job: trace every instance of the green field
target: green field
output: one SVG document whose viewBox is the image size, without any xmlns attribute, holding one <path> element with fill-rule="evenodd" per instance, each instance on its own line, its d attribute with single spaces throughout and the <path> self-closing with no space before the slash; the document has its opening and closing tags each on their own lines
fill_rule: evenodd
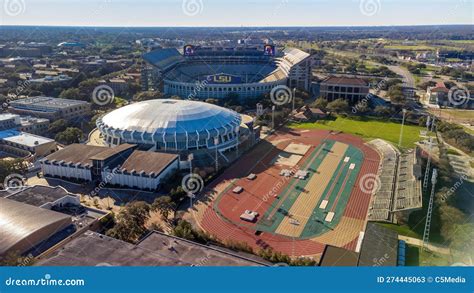
<svg viewBox="0 0 474 293">
<path fill-rule="evenodd" d="M 383 47 L 386 49 L 398 50 L 413 51 L 425 51 L 434 50 L 435 48 L 431 46 L 423 45 L 387 45 Z"/>
<path fill-rule="evenodd" d="M 338 117 L 334 120 L 324 120 L 311 123 L 296 123 L 290 124 L 290 128 L 303 129 L 319 129 L 341 131 L 361 136 L 367 140 L 378 138 L 383 139 L 392 143 L 398 145 L 401 124 L 391 122 L 367 119 L 365 120 L 356 120 L 340 117 Z M 419 141 L 419 132 L 425 128 L 411 125 L 405 125 L 402 144 L 402 148 L 410 148 L 414 147 L 415 142 Z"/>
</svg>

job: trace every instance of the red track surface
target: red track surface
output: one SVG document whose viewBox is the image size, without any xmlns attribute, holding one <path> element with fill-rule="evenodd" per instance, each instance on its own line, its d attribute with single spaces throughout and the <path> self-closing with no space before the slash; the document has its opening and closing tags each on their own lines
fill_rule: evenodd
<svg viewBox="0 0 474 293">
<path fill-rule="evenodd" d="M 281 185 L 279 191 L 287 185 L 279 175 L 280 167 L 271 165 L 273 158 L 291 142 L 302 143 L 315 146 L 319 145 L 323 139 L 330 139 L 353 145 L 361 150 L 364 155 L 364 161 L 344 212 L 344 216 L 365 221 L 367 213 L 371 195 L 362 191 L 359 186 L 359 179 L 367 173 L 377 174 L 380 159 L 377 152 L 364 144 L 360 138 L 346 134 L 340 134 L 334 135 L 327 131 L 319 130 L 311 130 L 306 132 L 285 131 L 269 138 L 269 140 L 277 140 L 286 139 L 288 140 L 278 144 L 276 149 L 266 141 L 261 142 L 268 145 L 259 145 L 257 149 L 243 156 L 222 175 L 211 184 L 211 189 L 224 180 L 238 179 L 235 184 L 244 187 L 244 192 L 238 195 L 233 194 L 231 190 L 227 191 L 218 204 L 219 209 L 223 215 L 218 215 L 213 207 L 214 203 L 210 203 L 205 213 L 200 226 L 209 233 L 224 241 L 244 242 L 256 249 L 270 247 L 275 250 L 293 256 L 321 254 L 324 249 L 325 244 L 310 240 L 296 239 L 289 237 L 266 233 L 256 236 L 252 227 L 256 224 L 244 223 L 238 218 L 244 209 L 259 211 L 260 216 L 264 214 L 275 198 L 268 193 L 277 183 Z M 357 237 L 346 244 L 344 248 L 354 250 L 357 243 Z M 249 181 L 245 177 L 252 172 L 257 174 L 257 180 Z M 305 162 L 314 147 L 304 157 Z M 231 222 L 244 224 L 244 226 L 239 226 Z"/>
</svg>

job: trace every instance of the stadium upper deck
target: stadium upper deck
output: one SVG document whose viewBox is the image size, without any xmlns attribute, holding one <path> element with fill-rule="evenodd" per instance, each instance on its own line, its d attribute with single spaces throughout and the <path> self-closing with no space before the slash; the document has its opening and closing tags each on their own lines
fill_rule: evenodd
<svg viewBox="0 0 474 293">
<path fill-rule="evenodd" d="M 310 85 L 311 65 L 309 54 L 298 49 L 288 47 L 278 53 L 274 45 L 266 45 L 262 48 L 256 47 L 214 48 L 185 45 L 181 54 L 177 49 L 158 49 L 144 55 L 144 60 L 152 66 L 153 70 L 147 72 L 159 77 L 154 79 L 155 83 L 161 85 L 165 95 L 175 95 L 185 98 L 205 99 L 210 98 L 226 98 L 232 95 L 237 95 L 240 99 L 257 98 L 270 92 L 274 87 L 282 85 L 308 90 Z M 151 80 L 150 76 L 144 76 L 145 81 Z"/>
</svg>

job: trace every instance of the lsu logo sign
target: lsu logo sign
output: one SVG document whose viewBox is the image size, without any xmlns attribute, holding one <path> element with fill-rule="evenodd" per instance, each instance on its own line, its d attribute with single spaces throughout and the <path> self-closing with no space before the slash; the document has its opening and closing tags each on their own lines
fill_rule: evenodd
<svg viewBox="0 0 474 293">
<path fill-rule="evenodd" d="M 194 53 L 195 49 L 193 45 L 185 45 L 183 49 L 183 50 L 185 56 L 190 56 L 194 55 Z"/>
<path fill-rule="evenodd" d="M 207 79 L 208 83 L 213 84 L 223 84 L 240 83 L 241 81 L 240 77 L 226 74 L 217 74 L 215 75 L 211 75 L 207 77 Z"/>
</svg>

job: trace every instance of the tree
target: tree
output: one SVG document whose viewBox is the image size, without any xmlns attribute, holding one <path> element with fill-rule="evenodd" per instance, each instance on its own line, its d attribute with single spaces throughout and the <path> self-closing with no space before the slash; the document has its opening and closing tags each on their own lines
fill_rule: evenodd
<svg viewBox="0 0 474 293">
<path fill-rule="evenodd" d="M 448 241 L 452 241 L 456 235 L 455 230 L 456 232 L 456 225 L 464 223 L 467 217 L 458 209 L 452 206 L 447 205 L 443 203 L 439 208 L 440 219 L 441 225 L 440 229 L 440 233 L 443 238 Z M 441 196 L 446 196 L 445 194 Z"/>
<path fill-rule="evenodd" d="M 387 94 L 390 98 L 391 102 L 395 104 L 399 104 L 403 103 L 405 99 L 404 96 L 401 85 L 393 85 L 395 86 L 391 86 L 388 91 Z"/>
<path fill-rule="evenodd" d="M 150 216 L 150 206 L 146 203 L 142 201 L 136 201 L 127 204 L 119 213 L 116 218 L 116 222 L 115 226 L 111 229 L 107 231 L 107 235 L 118 239 L 130 242 L 136 242 L 147 230 L 145 224 L 148 220 Z"/>
<path fill-rule="evenodd" d="M 67 130 L 66 129 L 68 125 L 67 121 L 64 119 L 58 119 L 49 125 L 48 130 L 48 132 L 54 135 L 65 130 Z"/>
<path fill-rule="evenodd" d="M 343 99 L 337 99 L 333 101 L 329 103 L 328 102 L 327 109 L 331 112 L 340 113 L 344 113 L 348 111 L 349 109 L 349 105 L 347 101 Z"/>
<path fill-rule="evenodd" d="M 152 205 L 151 210 L 156 211 L 158 211 L 161 215 L 163 219 L 167 219 L 169 214 L 176 206 L 176 204 L 175 204 L 170 196 L 160 196 L 155 199 Z"/>
<path fill-rule="evenodd" d="M 390 107 L 382 106 L 376 106 L 374 110 L 375 114 L 379 116 L 383 116 L 386 117 L 391 115 L 392 113 L 391 109 Z"/>
<path fill-rule="evenodd" d="M 368 104 L 366 100 L 362 101 L 361 101 L 356 104 L 355 108 L 357 111 L 356 113 L 362 114 L 366 113 L 370 111 L 370 106 L 369 108 Z"/>
<path fill-rule="evenodd" d="M 161 92 L 157 91 L 143 91 L 145 92 L 141 92 L 135 95 L 133 98 L 134 101 L 143 101 L 147 100 L 160 99 L 164 98 L 163 94 Z"/>
<path fill-rule="evenodd" d="M 63 131 L 59 133 L 55 136 L 55 140 L 61 143 L 66 145 L 76 143 L 78 143 L 83 139 L 84 135 L 81 129 L 73 127 L 69 127 Z"/>
<path fill-rule="evenodd" d="M 459 251 L 463 253 L 468 253 L 468 256 L 472 259 L 474 259 L 474 250 L 472 249 L 474 246 L 474 223 L 468 223 L 466 224 L 459 224 L 455 225 L 454 230 L 454 235 L 452 239 L 450 247 L 455 250 Z"/>
<path fill-rule="evenodd" d="M 312 103 L 312 107 L 318 108 L 324 111 L 327 109 L 328 103 L 327 99 L 321 97 L 317 99 L 316 100 L 316 101 Z"/>
<path fill-rule="evenodd" d="M 195 240 L 195 234 L 191 224 L 188 222 L 184 220 L 180 220 L 178 223 L 178 225 L 173 229 L 172 234 L 175 236 L 190 240 Z"/>
<path fill-rule="evenodd" d="M 212 239 L 208 234 L 198 231 L 194 230 L 191 224 L 185 220 L 180 219 L 178 223 L 174 228 L 172 232 L 172 235 L 186 239 L 198 242 L 199 243 L 205 244 Z"/>
<path fill-rule="evenodd" d="M 81 98 L 80 92 L 78 88 L 71 88 L 63 90 L 59 96 L 59 98 L 67 99 L 80 100 Z"/>
<path fill-rule="evenodd" d="M 6 177 L 13 174 L 25 174 L 27 171 L 27 166 L 26 162 L 22 159 L 15 159 L 11 160 L 0 160 L 0 182 L 2 182 L 3 183 Z"/>
</svg>

